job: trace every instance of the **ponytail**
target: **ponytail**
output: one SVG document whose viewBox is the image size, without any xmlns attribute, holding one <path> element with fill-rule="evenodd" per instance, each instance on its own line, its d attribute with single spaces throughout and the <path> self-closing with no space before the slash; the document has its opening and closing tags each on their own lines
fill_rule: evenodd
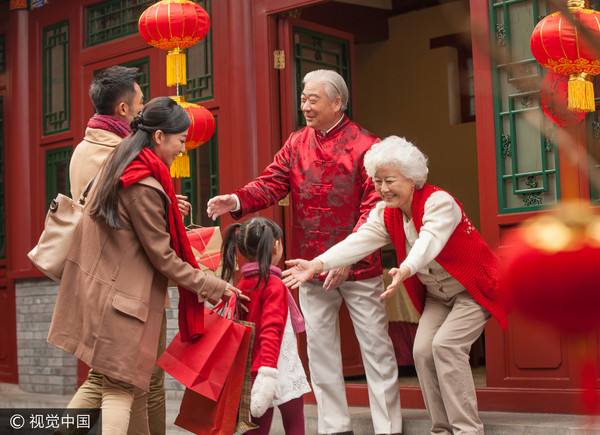
<svg viewBox="0 0 600 435">
<path fill-rule="evenodd" d="M 239 252 L 244 257 L 249 260 L 258 262 L 259 268 L 259 276 L 255 289 L 261 285 L 266 285 L 270 276 L 270 269 L 273 253 L 273 247 L 276 241 L 281 240 L 283 233 L 281 229 L 277 224 L 270 220 L 262 217 L 256 217 L 244 222 L 243 224 L 236 223 L 229 226 L 225 233 L 222 251 L 223 255 L 222 279 L 228 281 L 232 279 L 234 274 L 236 262 L 236 253 Z"/>
<path fill-rule="evenodd" d="M 259 266 L 259 278 L 256 287 L 259 287 L 262 281 L 266 286 L 270 275 L 270 269 L 273 252 L 273 247 L 275 240 L 272 228 L 267 224 L 258 225 L 263 228 L 256 251 L 256 256 Z"/>
<path fill-rule="evenodd" d="M 238 238 L 241 225 L 240 223 L 231 224 L 226 231 L 223 243 L 222 251 L 223 263 L 221 277 L 224 281 L 229 281 L 233 278 L 236 262 L 236 254 L 238 247 Z"/>
</svg>

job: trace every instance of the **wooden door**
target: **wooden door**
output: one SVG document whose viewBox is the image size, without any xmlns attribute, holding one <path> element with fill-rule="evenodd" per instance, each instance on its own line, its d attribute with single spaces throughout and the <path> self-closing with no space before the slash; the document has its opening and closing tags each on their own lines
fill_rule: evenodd
<svg viewBox="0 0 600 435">
<path fill-rule="evenodd" d="M 282 145 L 291 133 L 305 125 L 299 102 L 302 89 L 302 80 L 305 74 L 316 69 L 333 69 L 339 72 L 347 82 L 350 93 L 349 109 L 347 113 L 351 116 L 352 108 L 352 66 L 353 38 L 351 34 L 305 21 L 288 17 L 281 17 L 278 22 L 279 47 L 283 52 L 285 67 L 280 70 L 281 138 Z M 358 344 L 347 309 L 342 303 L 339 325 L 341 336 L 342 358 L 345 376 L 362 375 L 364 371 Z M 284 209 L 284 220 L 286 239 L 286 254 L 290 259 L 291 251 L 292 217 L 290 212 L 289 203 L 286 201 L 281 203 Z M 305 339 L 304 333 L 300 338 L 301 356 L 306 364 Z"/>
</svg>

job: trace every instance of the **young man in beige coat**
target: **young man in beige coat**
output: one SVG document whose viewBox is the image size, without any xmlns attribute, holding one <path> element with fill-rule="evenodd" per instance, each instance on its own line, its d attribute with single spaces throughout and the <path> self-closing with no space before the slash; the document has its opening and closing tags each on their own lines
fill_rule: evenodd
<svg viewBox="0 0 600 435">
<path fill-rule="evenodd" d="M 143 107 L 143 94 L 136 80 L 138 69 L 119 66 L 114 66 L 101 71 L 94 78 L 88 91 L 96 112 L 89 121 L 82 141 L 75 149 L 70 162 L 69 174 L 72 197 L 77 200 L 87 185 L 98 173 L 101 167 L 123 138 L 130 133 L 130 123 Z M 148 418 L 151 435 L 166 435 L 165 423 L 166 413 L 165 409 L 164 372 L 154 365 L 148 398 Z M 68 405 L 71 408 L 100 408 L 102 397 L 101 387 L 103 382 L 103 376 L 91 369 L 87 379 Z M 158 350 L 159 354 L 164 350 L 166 337 L 165 325 L 163 321 Z M 184 203 L 180 208 L 183 212 L 187 208 Z"/>
</svg>

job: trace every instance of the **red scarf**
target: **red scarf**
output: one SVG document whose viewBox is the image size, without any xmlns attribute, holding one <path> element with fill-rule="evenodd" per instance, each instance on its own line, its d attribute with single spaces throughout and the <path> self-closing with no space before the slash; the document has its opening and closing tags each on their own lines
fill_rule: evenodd
<svg viewBox="0 0 600 435">
<path fill-rule="evenodd" d="M 126 137 L 131 133 L 131 129 L 128 123 L 124 119 L 114 116 L 108 115 L 94 114 L 88 121 L 87 127 L 91 128 L 95 128 L 105 130 L 113 133 L 117 135 L 122 138 Z"/>
<path fill-rule="evenodd" d="M 195 268 L 199 268 L 191 248 L 177 203 L 177 199 L 168 167 L 150 148 L 143 148 L 136 159 L 132 161 L 124 171 L 120 179 L 124 189 L 149 176 L 154 177 L 161 185 L 171 201 L 167 209 L 167 220 L 171 241 L 171 246 L 178 256 Z M 197 338 L 204 330 L 204 304 L 199 302 L 195 292 L 178 286 L 179 292 L 179 312 L 178 323 L 182 341 L 187 342 Z"/>
</svg>

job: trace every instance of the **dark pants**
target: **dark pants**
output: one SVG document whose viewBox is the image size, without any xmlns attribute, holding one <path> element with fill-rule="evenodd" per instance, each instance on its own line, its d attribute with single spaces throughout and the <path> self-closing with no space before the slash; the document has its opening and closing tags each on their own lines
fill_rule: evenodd
<svg viewBox="0 0 600 435">
<path fill-rule="evenodd" d="M 303 404 L 304 406 L 303 397 L 293 399 L 278 406 L 280 411 L 285 432 L 286 435 L 305 435 L 304 419 Z M 270 430 L 273 416 L 274 408 L 270 407 L 261 418 L 252 418 L 253 422 L 259 425 L 259 428 L 246 432 L 246 435 L 268 435 Z"/>
</svg>

